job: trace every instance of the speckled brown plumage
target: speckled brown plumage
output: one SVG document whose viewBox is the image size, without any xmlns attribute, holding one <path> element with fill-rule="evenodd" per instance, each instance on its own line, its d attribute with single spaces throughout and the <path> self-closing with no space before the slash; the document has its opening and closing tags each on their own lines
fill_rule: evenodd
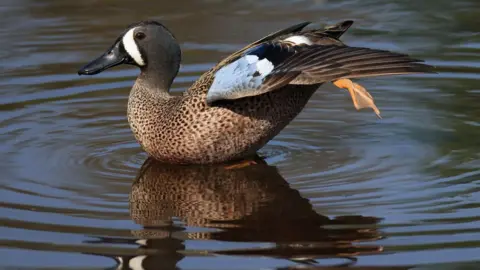
<svg viewBox="0 0 480 270">
<path fill-rule="evenodd" d="M 294 117 L 298 115 L 318 86 L 290 86 L 280 90 L 259 96 L 251 97 L 240 100 L 225 102 L 219 106 L 211 107 L 205 104 L 205 97 L 211 77 L 206 75 L 192 86 L 195 92 L 188 92 L 179 97 L 170 97 L 158 95 L 141 86 L 141 81 L 134 86 L 129 99 L 128 108 L 128 118 L 136 138 L 148 154 L 161 161 L 172 163 L 215 163 L 244 158 L 252 155 L 283 129 Z M 294 91 L 299 87 L 301 91 Z"/>
<path fill-rule="evenodd" d="M 349 78 L 426 72 L 429 66 L 421 64 L 405 55 L 365 48 L 348 47 L 337 39 L 352 25 L 353 21 L 347 21 L 322 29 L 302 30 L 308 23 L 299 24 L 269 35 L 232 54 L 199 78 L 183 95 L 173 96 L 168 93 L 172 82 L 179 70 L 181 50 L 173 35 L 161 23 L 146 21 L 130 26 L 126 31 L 106 53 L 81 69 L 78 74 L 93 75 L 113 66 L 124 63 L 136 65 L 142 70 L 130 93 L 128 104 L 128 119 L 136 139 L 147 153 L 159 161 L 180 164 L 205 164 L 218 163 L 251 157 L 298 115 L 321 84 L 342 78 Z M 227 66 L 241 70 L 240 75 L 231 73 Z M 256 72 L 248 70 L 254 66 L 249 61 L 257 61 Z M 258 65 L 261 58 L 263 62 L 262 69 Z M 214 84 L 218 78 L 221 84 Z M 266 77 L 260 78 L 264 72 Z"/>
</svg>

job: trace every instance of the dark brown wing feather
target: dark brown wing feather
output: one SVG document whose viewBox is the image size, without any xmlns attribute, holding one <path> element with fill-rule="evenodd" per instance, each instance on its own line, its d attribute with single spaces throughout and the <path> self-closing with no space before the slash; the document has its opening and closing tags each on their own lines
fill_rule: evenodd
<svg viewBox="0 0 480 270">
<path fill-rule="evenodd" d="M 417 59 L 411 58 L 407 55 L 381 50 L 343 46 L 343 47 L 332 45 L 327 46 L 317 45 L 312 45 L 299 52 L 276 67 L 270 76 L 279 76 L 276 74 L 286 74 L 290 72 L 302 72 L 289 83 L 294 84 L 316 84 L 335 80 L 343 78 L 354 78 L 376 76 L 399 74 L 426 73 L 432 73 L 433 67 L 422 63 L 422 61 Z"/>
<path fill-rule="evenodd" d="M 321 32 L 326 34 L 327 35 L 332 37 L 338 39 L 353 25 L 354 21 L 352 20 L 346 20 L 330 26 L 326 26 Z"/>
<path fill-rule="evenodd" d="M 345 46 L 345 44 L 338 39 L 350 28 L 353 23 L 350 19 L 333 25 L 327 26 L 323 29 L 316 29 L 307 31 L 303 31 L 301 34 L 309 39 L 313 44 L 324 45 L 334 45 Z"/>
<path fill-rule="evenodd" d="M 300 32 L 304 28 L 312 22 L 303 22 L 289 27 L 270 34 L 250 44 L 249 46 L 251 46 L 259 44 L 263 42 L 269 41 L 279 37 L 294 33 Z"/>
<path fill-rule="evenodd" d="M 307 21 L 306 21 L 272 33 L 256 41 L 251 43 L 230 55 L 219 63 L 216 67 L 216 69 L 220 68 L 236 59 L 240 56 L 247 50 L 259 44 L 266 42 L 275 41 L 279 42 L 284 39 L 290 36 L 298 34 L 304 35 L 312 40 L 316 44 L 328 45 L 331 44 L 343 45 L 343 43 L 337 39 L 346 32 L 354 22 L 351 20 L 346 20 L 333 25 L 326 26 L 322 29 L 316 29 L 305 31 L 301 31 L 308 25 L 312 23 Z M 284 43 L 286 47 L 288 44 Z"/>
<path fill-rule="evenodd" d="M 230 55 L 219 63 L 216 67 L 217 69 L 231 62 L 236 59 L 240 56 L 247 50 L 261 43 L 270 41 L 282 36 L 284 36 L 290 34 L 298 33 L 299 32 L 309 24 L 312 22 L 303 22 L 298 24 L 297 24 L 270 34 L 246 46 Z"/>
</svg>

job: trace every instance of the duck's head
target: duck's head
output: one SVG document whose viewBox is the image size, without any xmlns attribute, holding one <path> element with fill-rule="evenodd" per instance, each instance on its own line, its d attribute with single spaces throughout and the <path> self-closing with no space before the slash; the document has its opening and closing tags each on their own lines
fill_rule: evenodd
<svg viewBox="0 0 480 270">
<path fill-rule="evenodd" d="M 166 80 L 173 79 L 168 77 L 176 76 L 179 67 L 181 56 L 181 50 L 174 36 L 165 26 L 158 22 L 154 21 L 143 21 L 130 26 L 121 34 L 110 48 L 103 54 L 77 71 L 79 75 L 94 75 L 112 67 L 122 64 L 126 64 L 138 66 L 142 71 L 142 73 L 154 73 L 166 75 Z"/>
</svg>

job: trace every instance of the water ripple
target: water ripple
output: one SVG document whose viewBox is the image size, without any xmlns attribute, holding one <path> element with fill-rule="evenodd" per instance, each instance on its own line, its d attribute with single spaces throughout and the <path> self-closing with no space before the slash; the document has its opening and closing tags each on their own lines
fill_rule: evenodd
<svg viewBox="0 0 480 270">
<path fill-rule="evenodd" d="M 477 259 L 480 236 L 478 212 L 480 197 L 480 140 L 478 98 L 480 69 L 478 27 L 472 12 L 477 5 L 475 1 L 444 2 L 438 3 L 405 1 L 386 4 L 375 1 L 269 1 L 263 2 L 189 1 L 180 8 L 175 2 L 166 2 L 157 8 L 120 0 L 115 5 L 95 0 L 71 2 L 53 0 L 4 5 L 0 9 L 0 39 L 0 127 L 2 156 L 0 186 L 0 245 L 7 255 L 1 266 L 50 267 L 103 267 L 164 265 L 181 268 L 216 268 L 246 263 L 244 256 L 249 256 L 247 267 L 260 268 L 283 267 L 316 260 L 319 265 L 399 265 L 444 262 L 467 262 Z M 127 23 L 141 18 L 159 18 L 175 31 L 183 50 L 183 64 L 172 88 L 174 92 L 184 91 L 202 73 L 249 40 L 256 40 L 267 32 L 304 20 L 334 22 L 348 18 L 356 19 L 355 25 L 343 38 L 349 45 L 371 47 L 409 53 L 436 66 L 440 74 L 360 80 L 374 97 L 384 119 L 377 119 L 371 110 L 356 111 L 347 93 L 328 84 L 317 92 L 299 117 L 259 152 L 268 163 L 234 172 L 219 169 L 158 167 L 158 171 L 141 168 L 147 156 L 134 140 L 126 119 L 126 101 L 129 90 L 138 71 L 130 67 L 113 69 L 94 77 L 77 77 L 76 69 L 108 47 Z M 149 174 L 154 181 L 137 181 Z"/>
</svg>

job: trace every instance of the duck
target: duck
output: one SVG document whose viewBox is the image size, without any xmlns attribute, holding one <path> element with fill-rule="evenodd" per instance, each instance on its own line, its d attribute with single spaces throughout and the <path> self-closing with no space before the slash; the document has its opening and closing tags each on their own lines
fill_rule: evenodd
<svg viewBox="0 0 480 270">
<path fill-rule="evenodd" d="M 135 138 L 146 153 L 158 161 L 173 164 L 210 164 L 248 160 L 288 125 L 304 108 L 312 96 L 322 84 L 366 77 L 423 73 L 433 73 L 433 67 L 405 54 L 376 49 L 348 46 L 339 39 L 354 23 L 351 19 L 321 28 L 305 29 L 312 22 L 303 22 L 272 33 L 246 46 L 223 59 L 203 74 L 185 91 L 179 95 L 172 95 L 169 91 L 179 70 L 182 56 L 180 45 L 172 32 L 163 23 L 153 20 L 144 20 L 128 26 L 105 52 L 78 70 L 78 75 L 94 75 L 121 64 L 136 66 L 141 70 L 129 93 L 127 109 L 127 119 Z"/>
</svg>

